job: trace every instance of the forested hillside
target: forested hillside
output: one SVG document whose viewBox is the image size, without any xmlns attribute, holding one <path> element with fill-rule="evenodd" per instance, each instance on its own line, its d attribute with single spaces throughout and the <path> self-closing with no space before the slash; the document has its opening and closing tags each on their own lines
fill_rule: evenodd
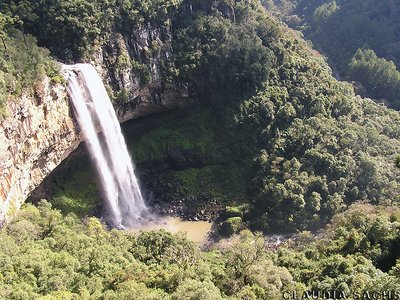
<svg viewBox="0 0 400 300">
<path fill-rule="evenodd" d="M 310 40 L 316 48 L 326 54 L 330 62 L 344 78 L 361 82 L 367 90 L 368 96 L 380 99 L 386 99 L 386 104 L 399 109 L 400 74 L 398 68 L 400 60 L 399 53 L 399 26 L 398 19 L 400 15 L 400 6 L 398 2 L 390 0 L 378 1 L 370 0 L 366 1 L 356 0 L 347 1 L 337 0 L 292 0 L 278 1 L 270 0 L 263 2 L 268 8 L 278 13 L 288 25 L 303 32 L 306 38 Z"/>
<path fill-rule="evenodd" d="M 134 160 L 145 162 L 165 159 L 170 148 L 194 153 L 200 163 L 169 170 L 168 177 L 157 171 L 158 184 L 166 187 L 159 199 L 171 199 L 178 193 L 193 200 L 182 204 L 203 203 L 206 210 L 218 205 L 228 206 L 219 217 L 220 227 L 225 235 L 242 232 L 230 246 L 217 245 L 214 251 L 202 252 L 185 238 L 164 232 L 132 234 L 128 231 L 104 230 L 99 220 L 89 215 L 77 217 L 63 205 L 63 215 L 44 200 L 37 208 L 29 204 L 0 234 L 0 297 L 7 299 L 59 299 L 131 299 L 139 296 L 145 299 L 281 299 L 284 292 L 303 291 L 314 289 L 358 293 L 370 290 L 400 290 L 399 274 L 400 116 L 399 112 L 355 95 L 351 84 L 334 80 L 332 71 L 323 58 L 294 33 L 267 13 L 258 1 L 118 1 L 39 1 L 30 6 L 28 1 L 6 1 L 0 5 L 0 10 L 5 17 L 17 14 L 23 25 L 8 25 L 2 36 L 8 47 L 30 47 L 26 54 L 28 67 L 37 71 L 41 56 L 46 70 L 55 70 L 47 52 L 35 46 L 30 34 L 36 37 L 40 46 L 48 48 L 52 57 L 65 61 L 87 61 L 103 44 L 112 31 L 120 32 L 126 39 L 134 26 L 171 26 L 171 53 L 162 60 L 162 80 L 171 84 L 187 86 L 190 94 L 198 98 L 199 105 L 190 113 L 155 124 L 140 139 L 131 141 Z M 364 67 L 387 65 L 369 50 L 356 50 L 364 45 L 356 45 L 348 56 L 340 53 L 337 64 L 350 65 L 354 76 L 365 76 Z M 248 230 L 265 233 L 298 233 L 296 237 L 277 249 L 268 250 L 264 238 Z M 126 58 L 131 68 L 147 67 L 133 58 Z M 0 53 L 8 65 L 15 64 L 4 47 Z M 158 50 L 156 39 L 148 53 Z M 24 44 L 24 36 L 31 40 L 32 46 Z M 318 235 L 310 233 L 321 229 L 325 233 Z M 5 66 L 3 74 L 14 74 Z M 307 11 L 300 3 L 296 9 Z M 23 84 L 28 91 L 32 84 Z M 237 185 L 240 178 L 244 187 Z"/>
<path fill-rule="evenodd" d="M 97 218 L 88 218 L 83 222 L 73 214 L 63 216 L 47 202 L 42 202 L 36 207 L 28 204 L 12 222 L 0 232 L 0 299 L 127 299 L 182 299 L 205 300 L 232 299 L 283 299 L 295 293 L 299 296 L 312 294 L 311 289 L 323 291 L 336 291 L 337 295 L 366 296 L 373 291 L 382 296 L 384 291 L 398 291 L 400 263 L 395 264 L 395 258 L 399 256 L 399 211 L 360 205 L 353 207 L 346 213 L 337 215 L 332 226 L 323 238 L 316 239 L 309 233 L 305 232 L 281 246 L 277 251 L 272 248 L 267 250 L 268 239 L 245 230 L 227 246 L 220 246 L 202 253 L 195 244 L 181 235 L 174 235 L 164 231 L 135 233 L 115 230 L 105 231 Z M 387 274 L 378 268 L 386 271 L 392 267 Z"/>
</svg>

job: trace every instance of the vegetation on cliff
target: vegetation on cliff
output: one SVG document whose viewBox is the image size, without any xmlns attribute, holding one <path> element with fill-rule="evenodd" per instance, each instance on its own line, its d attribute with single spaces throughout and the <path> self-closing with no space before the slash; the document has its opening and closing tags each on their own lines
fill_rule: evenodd
<svg viewBox="0 0 400 300">
<path fill-rule="evenodd" d="M 310 51 L 304 42 L 291 36 L 270 17 L 254 2 L 247 4 L 238 1 L 231 11 L 224 5 L 210 7 L 211 11 L 206 14 L 202 6 L 193 6 L 191 17 L 180 18 L 174 30 L 176 44 L 171 60 L 174 67 L 175 80 L 185 80 L 217 109 L 223 110 L 228 124 L 235 126 L 236 145 L 241 145 L 242 157 L 253 157 L 252 165 L 258 170 L 254 173 L 251 197 L 254 209 L 249 221 L 256 228 L 264 230 L 273 229 L 292 230 L 317 227 L 355 201 L 366 200 L 376 204 L 397 204 L 400 190 L 398 183 L 400 173 L 394 162 L 400 148 L 399 136 L 400 120 L 399 114 L 376 104 L 369 100 L 356 97 L 350 85 L 336 81 L 331 75 L 331 71 L 321 58 Z"/>
<path fill-rule="evenodd" d="M 42 0 L 33 2 L 25 0 L 4 0 L 0 5 L 0 11 L 12 16 L 16 16 L 23 24 L 23 29 L 36 37 L 40 45 L 48 48 L 54 56 L 67 62 L 75 62 L 90 57 L 98 47 L 102 45 L 112 32 L 116 30 L 129 33 L 144 26 L 155 26 L 163 25 L 168 22 L 172 10 L 176 9 L 181 2 L 180 0 L 149 0 L 145 1 L 137 0 L 132 1 L 116 0 L 92 0 L 88 1 L 78 0 L 69 1 L 65 0 Z"/>
<path fill-rule="evenodd" d="M 230 148 L 223 156 L 240 158 L 235 162 L 254 170 L 246 201 L 252 206 L 251 212 L 244 221 L 254 228 L 266 231 L 270 230 L 291 231 L 316 228 L 329 221 L 332 216 L 346 209 L 348 205 L 360 200 L 376 204 L 394 205 L 398 203 L 400 170 L 396 166 L 399 149 L 400 118 L 398 113 L 356 96 L 349 84 L 338 82 L 331 76 L 331 71 L 322 58 L 312 52 L 304 42 L 294 37 L 267 14 L 257 1 L 231 3 L 227 2 L 209 2 L 186 1 L 166 7 L 172 30 L 172 49 L 170 57 L 162 62 L 164 66 L 164 79 L 179 85 L 183 83 L 189 86 L 190 93 L 196 94 L 215 111 L 214 117 L 220 119 L 218 126 L 209 126 L 210 130 L 226 135 L 227 139 L 206 138 L 200 139 L 202 123 L 181 125 L 187 127 L 185 137 L 181 129 L 153 131 L 135 147 L 140 161 L 168 158 L 170 150 L 160 140 L 174 138 L 178 150 L 191 151 L 203 160 L 213 153 L 203 149 L 222 148 Z M 178 190 L 192 193 L 197 172 L 185 172 L 171 176 L 182 183 Z M 60 21 L 55 27 L 67 29 Z M 86 40 L 86 35 L 80 36 L 73 37 Z M 65 49 L 74 49 L 69 43 Z M 144 147 L 152 146 L 152 152 Z M 63 14 L 70 15 L 67 9 Z"/>
<path fill-rule="evenodd" d="M 14 101 L 23 94 L 40 97 L 43 91 L 43 80 L 46 75 L 50 76 L 53 80 L 57 81 L 61 78 L 57 78 L 57 65 L 50 59 L 48 49 L 40 48 L 36 45 L 36 40 L 33 36 L 24 34 L 20 31 L 12 28 L 16 20 L 0 12 L 0 38 L 1 42 L 0 47 L 0 117 L 5 114 L 5 106 L 8 101 Z"/>
</svg>

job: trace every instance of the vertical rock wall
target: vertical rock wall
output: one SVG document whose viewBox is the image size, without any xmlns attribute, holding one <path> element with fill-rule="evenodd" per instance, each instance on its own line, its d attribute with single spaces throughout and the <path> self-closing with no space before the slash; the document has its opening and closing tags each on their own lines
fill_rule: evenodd
<svg viewBox="0 0 400 300">
<path fill-rule="evenodd" d="M 34 97 L 23 96 L 17 101 L 8 103 L 6 118 L 0 122 L 0 223 L 13 215 L 34 188 L 79 144 L 79 134 L 71 113 L 69 104 L 64 86 L 60 85 L 52 85 L 46 77 L 42 92 Z"/>
</svg>

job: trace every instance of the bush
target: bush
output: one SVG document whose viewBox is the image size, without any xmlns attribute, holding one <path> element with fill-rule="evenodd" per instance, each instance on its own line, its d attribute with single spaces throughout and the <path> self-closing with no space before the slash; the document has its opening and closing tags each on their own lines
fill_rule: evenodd
<svg viewBox="0 0 400 300">
<path fill-rule="evenodd" d="M 221 235 L 226 236 L 230 236 L 234 234 L 235 233 L 239 232 L 242 226 L 242 218 L 240 217 L 230 217 L 225 221 L 221 223 L 219 232 L 220 232 Z"/>
<path fill-rule="evenodd" d="M 36 39 L 30 35 L 26 35 L 18 30 L 10 29 L 3 34 L 2 38 L 7 48 L 0 47 L 0 118 L 5 112 L 5 106 L 7 101 L 15 100 L 23 94 L 34 96 L 36 91 L 40 95 L 43 91 L 43 80 L 46 75 L 52 78 L 59 76 L 59 65 L 50 59 L 48 50 L 40 48 L 36 45 Z"/>
<path fill-rule="evenodd" d="M 235 207 L 230 206 L 226 207 L 224 211 L 221 212 L 221 217 L 224 221 L 225 220 L 232 217 L 238 217 L 242 218 L 243 216 L 243 214 L 239 207 Z"/>
</svg>

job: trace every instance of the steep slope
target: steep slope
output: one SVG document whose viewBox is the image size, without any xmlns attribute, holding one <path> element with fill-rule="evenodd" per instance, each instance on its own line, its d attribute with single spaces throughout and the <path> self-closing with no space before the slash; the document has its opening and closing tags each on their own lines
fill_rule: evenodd
<svg viewBox="0 0 400 300">
<path fill-rule="evenodd" d="M 50 58 L 47 50 L 37 47 L 36 41 L 32 36 L 23 34 L 19 31 L 7 28 L 7 34 L 4 27 L 0 29 L 0 34 L 3 44 L 0 50 L 0 188 L 0 223 L 9 215 L 14 214 L 31 190 L 47 176 L 67 154 L 66 149 L 75 147 L 70 143 L 78 138 L 74 123 L 69 114 L 69 107 L 59 73 L 59 68 Z M 1 24 L 9 27 L 11 21 Z M 6 20 L 4 16 L 0 13 L 0 19 Z"/>
<path fill-rule="evenodd" d="M 329 62 L 337 71 L 336 75 L 348 80 L 357 81 L 363 85 L 357 90 L 360 94 L 381 100 L 384 99 L 386 104 L 397 109 L 399 108 L 400 75 L 399 68 L 399 21 L 400 7 L 398 2 L 390 0 L 378 1 L 366 1 L 352 0 L 348 1 L 336 0 L 291 0 L 279 1 L 269 0 L 263 1 L 266 7 L 272 11 L 291 27 L 303 32 L 306 38 L 312 41 L 313 45 L 328 57 Z"/>
<path fill-rule="evenodd" d="M 399 27 L 398 18 L 400 11 L 399 3 L 391 0 L 378 1 L 363 1 L 355 0 L 347 1 L 337 0 L 333 1 L 329 0 L 315 0 L 311 1 L 295 0 L 278 1 L 270 0 L 268 1 L 263 1 L 267 7 L 273 11 L 281 12 L 285 21 L 291 26 L 303 30 L 307 38 L 312 39 L 315 46 L 325 52 L 337 67 L 338 66 L 342 72 L 358 48 L 368 47 L 376 52 L 378 56 L 394 61 L 397 64 L 400 58 L 398 52 L 398 31 Z"/>
<path fill-rule="evenodd" d="M 395 163 L 400 148 L 399 137 L 400 114 L 374 103 L 370 100 L 356 97 L 350 84 L 338 82 L 332 77 L 330 69 L 321 57 L 311 51 L 303 41 L 294 37 L 291 31 L 281 27 L 254 2 L 249 3 L 237 2 L 235 6 L 220 2 L 207 5 L 192 5 L 190 15 L 183 9 L 174 29 L 174 53 L 173 57 L 175 80 L 184 80 L 214 107 L 224 113 L 226 120 L 226 131 L 235 130 L 233 148 L 239 148 L 237 156 L 243 157 L 241 164 L 243 168 L 251 163 L 256 170 L 253 178 L 248 201 L 253 204 L 253 210 L 248 218 L 256 228 L 287 230 L 317 226 L 355 201 L 362 200 L 378 203 L 394 204 L 398 202 L 399 187 L 398 182 L 400 173 Z"/>
</svg>

